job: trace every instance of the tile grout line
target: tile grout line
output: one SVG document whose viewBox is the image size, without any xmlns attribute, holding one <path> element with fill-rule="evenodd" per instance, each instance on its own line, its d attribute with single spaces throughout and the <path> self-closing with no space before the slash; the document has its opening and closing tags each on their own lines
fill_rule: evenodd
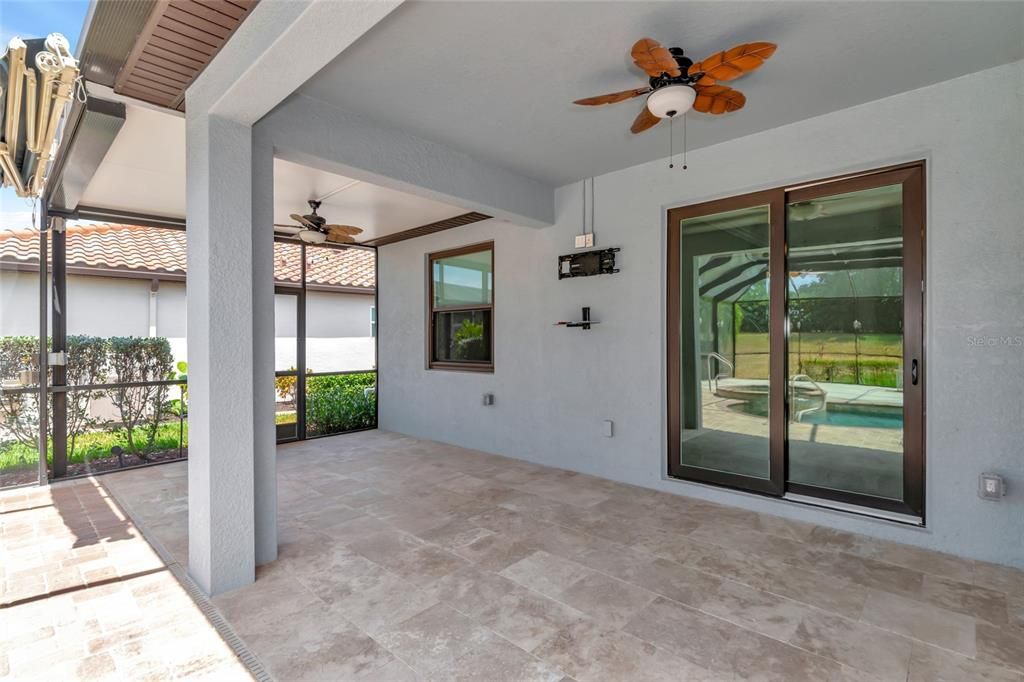
<svg viewBox="0 0 1024 682">
<path fill-rule="evenodd" d="M 236 632 L 212 602 L 159 540 L 149 532 L 130 506 L 123 501 L 113 489 L 97 481 L 93 476 L 88 479 L 100 484 L 96 486 L 104 490 L 121 509 L 146 541 L 153 549 L 214 629 L 257 682 L 277 682 L 267 668 Z"/>
</svg>

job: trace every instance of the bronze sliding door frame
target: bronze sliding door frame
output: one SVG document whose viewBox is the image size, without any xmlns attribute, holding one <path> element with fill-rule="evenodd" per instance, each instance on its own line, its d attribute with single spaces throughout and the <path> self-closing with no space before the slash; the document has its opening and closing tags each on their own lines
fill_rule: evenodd
<svg viewBox="0 0 1024 682">
<path fill-rule="evenodd" d="M 769 333 L 769 386 L 786 379 L 784 339 L 778 334 L 785 322 L 785 299 L 778 296 L 785 293 L 784 251 L 785 245 L 785 192 L 781 189 L 772 189 L 668 210 L 667 358 L 668 446 L 668 472 L 670 476 L 774 495 L 783 495 L 785 481 L 784 422 L 769 416 L 769 478 L 764 478 L 686 465 L 682 462 L 681 421 L 682 396 L 681 375 L 681 342 L 682 322 L 680 313 L 682 276 L 681 248 L 682 244 L 681 222 L 686 219 L 741 209 L 765 206 L 769 207 L 769 280 L 770 286 Z M 769 415 L 785 414 L 785 391 L 770 393 Z"/>
<path fill-rule="evenodd" d="M 924 337 L 925 213 L 924 161 L 914 162 L 669 209 L 667 241 L 666 341 L 668 454 L 668 476 L 781 497 L 789 493 L 905 515 L 925 520 L 925 372 Z M 895 500 L 788 481 L 788 353 L 789 325 L 787 305 L 787 249 L 786 210 L 787 204 L 900 183 L 903 188 L 902 214 L 904 327 L 903 336 L 903 418 L 904 440 L 903 463 L 903 500 Z M 769 206 L 770 227 L 769 262 L 769 397 L 769 437 L 770 479 L 765 479 L 689 466 L 682 464 L 681 417 L 682 397 L 681 374 L 681 220 L 756 206 Z"/>
<path fill-rule="evenodd" d="M 898 500 L 800 483 L 788 483 L 787 492 L 920 518 L 924 522 L 925 420 L 924 291 L 925 196 L 924 191 L 924 161 L 806 184 L 786 191 L 787 202 L 800 202 L 897 184 L 902 186 L 903 311 L 904 315 L 903 334 L 903 500 Z"/>
</svg>

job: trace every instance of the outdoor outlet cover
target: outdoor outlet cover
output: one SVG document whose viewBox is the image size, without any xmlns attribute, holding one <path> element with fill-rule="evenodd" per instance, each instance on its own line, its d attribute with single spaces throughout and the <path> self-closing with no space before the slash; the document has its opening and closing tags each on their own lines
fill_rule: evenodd
<svg viewBox="0 0 1024 682">
<path fill-rule="evenodd" d="M 574 244 L 575 248 L 583 248 L 592 247 L 594 244 L 594 236 L 592 232 L 587 234 L 576 235 Z"/>
<path fill-rule="evenodd" d="M 979 476 L 979 482 L 978 495 L 983 499 L 997 501 L 1005 495 L 1005 481 L 1000 475 L 984 473 Z"/>
<path fill-rule="evenodd" d="M 485 406 L 490 406 L 494 404 L 494 393 L 483 393 L 482 404 Z"/>
</svg>

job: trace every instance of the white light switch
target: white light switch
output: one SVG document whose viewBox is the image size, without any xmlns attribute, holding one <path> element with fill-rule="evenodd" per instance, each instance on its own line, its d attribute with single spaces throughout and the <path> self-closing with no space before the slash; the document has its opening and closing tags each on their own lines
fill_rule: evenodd
<svg viewBox="0 0 1024 682">
<path fill-rule="evenodd" d="M 609 438 L 613 437 L 613 420 L 603 420 L 603 435 Z"/>
</svg>

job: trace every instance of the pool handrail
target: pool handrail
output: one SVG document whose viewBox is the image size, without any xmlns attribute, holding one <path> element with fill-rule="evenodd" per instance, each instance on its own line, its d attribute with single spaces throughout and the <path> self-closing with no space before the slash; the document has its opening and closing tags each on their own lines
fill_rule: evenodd
<svg viewBox="0 0 1024 682">
<path fill-rule="evenodd" d="M 723 356 L 713 351 L 703 354 L 707 357 L 708 388 L 713 394 L 717 394 L 718 388 L 718 379 L 731 376 L 735 369 L 733 363 Z M 729 367 L 730 373 L 722 373 L 712 374 L 711 363 L 712 358 L 716 359 Z M 712 389 L 712 380 L 715 386 Z"/>
<path fill-rule="evenodd" d="M 805 415 L 819 411 L 827 411 L 827 392 L 814 380 L 808 374 L 797 374 L 791 376 L 789 380 L 790 388 L 790 404 L 796 406 L 796 399 L 795 382 L 798 380 L 805 380 L 813 385 L 817 395 L 821 396 L 821 404 L 816 406 L 797 411 L 794 416 L 796 422 L 800 422 Z"/>
</svg>

